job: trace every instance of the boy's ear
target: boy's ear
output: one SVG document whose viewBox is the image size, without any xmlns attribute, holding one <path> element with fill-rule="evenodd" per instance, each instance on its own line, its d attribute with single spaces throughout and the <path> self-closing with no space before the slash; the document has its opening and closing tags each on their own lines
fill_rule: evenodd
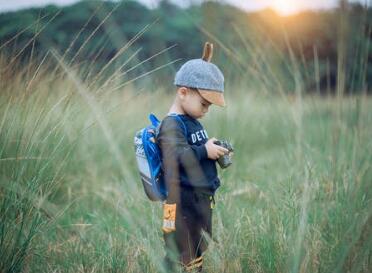
<svg viewBox="0 0 372 273">
<path fill-rule="evenodd" d="M 180 97 L 183 98 L 187 95 L 188 89 L 185 87 L 179 87 L 177 91 Z"/>
</svg>

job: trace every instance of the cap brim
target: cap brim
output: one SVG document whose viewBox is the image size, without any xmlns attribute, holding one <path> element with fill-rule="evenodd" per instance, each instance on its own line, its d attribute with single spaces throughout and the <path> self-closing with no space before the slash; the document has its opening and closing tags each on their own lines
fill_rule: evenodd
<svg viewBox="0 0 372 273">
<path fill-rule="evenodd" d="M 209 102 L 216 105 L 223 107 L 226 106 L 224 97 L 223 93 L 218 91 L 208 90 L 198 89 L 199 92 L 201 96 Z"/>
</svg>

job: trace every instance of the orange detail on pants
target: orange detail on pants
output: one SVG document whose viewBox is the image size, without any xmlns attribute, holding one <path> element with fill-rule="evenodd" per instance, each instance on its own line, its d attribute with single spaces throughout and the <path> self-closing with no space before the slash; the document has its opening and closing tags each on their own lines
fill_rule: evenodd
<svg viewBox="0 0 372 273">
<path fill-rule="evenodd" d="M 169 233 L 170 232 L 175 231 L 176 227 L 175 228 L 176 212 L 176 204 L 163 204 L 163 225 L 162 229 L 165 233 Z"/>
</svg>

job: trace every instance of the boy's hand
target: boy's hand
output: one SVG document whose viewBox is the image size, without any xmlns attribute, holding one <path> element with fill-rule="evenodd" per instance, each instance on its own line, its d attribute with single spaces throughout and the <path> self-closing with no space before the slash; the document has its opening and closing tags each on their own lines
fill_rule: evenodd
<svg viewBox="0 0 372 273">
<path fill-rule="evenodd" d="M 221 156 L 228 153 L 229 152 L 228 149 L 225 148 L 215 144 L 213 143 L 218 140 L 217 139 L 213 137 L 206 142 L 205 145 L 209 159 L 216 160 Z"/>
</svg>

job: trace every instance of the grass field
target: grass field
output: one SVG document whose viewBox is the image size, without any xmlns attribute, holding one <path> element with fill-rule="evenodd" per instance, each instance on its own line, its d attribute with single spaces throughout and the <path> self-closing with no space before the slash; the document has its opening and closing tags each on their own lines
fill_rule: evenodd
<svg viewBox="0 0 372 273">
<path fill-rule="evenodd" d="M 135 132 L 148 123 L 147 115 L 152 112 L 163 118 L 173 98 L 172 91 L 149 93 L 129 86 L 110 92 L 82 83 L 72 69 L 51 70 L 34 67 L 8 69 L 3 61 L 0 84 L 0 272 L 162 272 L 161 261 L 164 253 L 161 229 L 161 204 L 150 202 L 145 196 L 135 164 L 133 138 Z M 216 241 L 211 243 L 205 259 L 205 272 L 372 272 L 372 165 L 372 100 L 366 96 L 345 97 L 283 96 L 260 94 L 259 90 L 235 90 L 230 87 L 227 91 L 227 109 L 213 108 L 202 122 L 211 136 L 228 139 L 234 144 L 235 150 L 232 167 L 219 173 L 223 183 L 217 193 L 213 222 L 213 231 Z"/>
</svg>

